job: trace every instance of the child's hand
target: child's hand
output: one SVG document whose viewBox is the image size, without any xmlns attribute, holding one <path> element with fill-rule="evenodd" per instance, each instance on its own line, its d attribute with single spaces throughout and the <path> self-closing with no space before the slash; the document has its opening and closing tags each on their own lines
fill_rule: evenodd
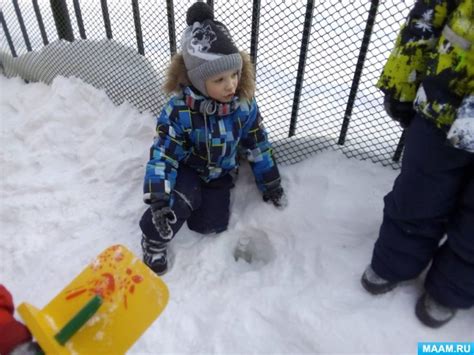
<svg viewBox="0 0 474 355">
<path fill-rule="evenodd" d="M 170 225 L 176 223 L 177 219 L 175 213 L 171 208 L 167 206 L 163 207 L 162 204 L 151 204 L 152 217 L 153 216 L 152 220 L 155 227 L 158 232 L 163 239 L 170 240 L 173 236 L 173 231 Z"/>
<path fill-rule="evenodd" d="M 415 111 L 413 107 L 413 102 L 402 102 L 395 99 L 389 94 L 386 94 L 384 100 L 384 106 L 385 110 L 390 117 L 394 120 L 400 123 L 401 128 L 407 128 L 411 122 L 415 115 Z"/>
<path fill-rule="evenodd" d="M 264 201 L 269 203 L 273 203 L 273 205 L 279 209 L 283 209 L 287 206 L 288 202 L 286 196 L 282 187 L 280 186 L 270 190 L 263 193 L 263 199 Z"/>
</svg>

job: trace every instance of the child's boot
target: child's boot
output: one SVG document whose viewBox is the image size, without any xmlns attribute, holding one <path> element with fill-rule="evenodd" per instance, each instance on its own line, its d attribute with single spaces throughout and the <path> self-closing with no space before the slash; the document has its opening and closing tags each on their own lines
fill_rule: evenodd
<svg viewBox="0 0 474 355">
<path fill-rule="evenodd" d="M 376 274 L 371 265 L 369 265 L 362 276 L 361 281 L 362 286 L 370 293 L 374 295 L 384 294 L 390 291 L 396 287 L 398 283 L 394 281 L 389 281 L 383 278 Z"/>
<path fill-rule="evenodd" d="M 425 292 L 418 300 L 416 305 L 415 312 L 418 319 L 425 325 L 432 328 L 438 328 L 450 321 L 455 315 L 457 310 L 453 308 L 442 305 L 432 298 L 429 294 Z"/>
<path fill-rule="evenodd" d="M 145 264 L 149 267 L 158 275 L 162 275 L 166 273 L 168 269 L 168 256 L 166 244 L 155 241 L 149 238 L 143 233 L 141 243 L 143 254 L 143 260 Z"/>
</svg>

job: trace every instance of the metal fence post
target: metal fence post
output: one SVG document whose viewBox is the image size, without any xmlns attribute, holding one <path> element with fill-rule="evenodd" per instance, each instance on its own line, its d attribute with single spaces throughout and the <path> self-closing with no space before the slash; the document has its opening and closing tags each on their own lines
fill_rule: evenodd
<svg viewBox="0 0 474 355">
<path fill-rule="evenodd" d="M 67 5 L 65 0 L 50 0 L 50 3 L 53 16 L 59 39 L 63 39 L 71 42 L 74 41 L 74 37 Z"/>
<path fill-rule="evenodd" d="M 369 45 L 375 19 L 377 12 L 379 1 L 377 0 L 371 0 L 371 7 L 370 7 L 363 38 L 355 71 L 352 83 L 348 101 L 338 141 L 338 145 L 344 145 L 351 116 L 358 89 L 358 87 L 363 69 L 365 60 Z"/>
<path fill-rule="evenodd" d="M 113 39 L 111 26 L 109 13 L 108 8 L 107 0 L 101 0 L 102 15 L 103 15 L 104 26 L 106 31 L 106 37 L 109 39 Z"/>
<path fill-rule="evenodd" d="M 33 6 L 37 20 L 41 35 L 43 43 L 45 46 L 49 44 L 43 21 L 39 6 L 38 5 L 38 1 L 36 0 L 32 0 Z"/>
<path fill-rule="evenodd" d="M 257 57 L 258 40 L 259 30 L 259 25 L 261 2 L 260 0 L 253 0 L 252 22 L 251 35 L 250 55 L 256 71 Z"/>
<path fill-rule="evenodd" d="M 141 23 L 139 7 L 138 0 L 132 0 L 132 5 L 134 21 L 136 34 L 137 43 L 138 51 L 139 54 L 144 55 L 144 50 L 143 37 L 141 27 Z"/>
<path fill-rule="evenodd" d="M 306 12 L 301 47 L 295 89 L 289 132 L 289 137 L 291 137 L 295 134 L 297 118 L 299 107 L 300 98 L 304 77 L 305 66 L 308 47 L 311 31 L 313 14 L 315 5 L 313 0 L 308 0 L 306 8 Z"/>
<path fill-rule="evenodd" d="M 406 134 L 406 129 L 404 129 L 401 135 L 394 154 L 392 158 L 392 161 L 397 162 L 399 162 L 401 155 L 403 151 Z"/>
<path fill-rule="evenodd" d="M 24 39 L 25 45 L 28 51 L 32 51 L 32 49 L 28 35 L 26 29 L 21 11 L 21 10 L 18 4 L 18 0 L 12 0 L 15 11 L 20 27 L 22 34 Z"/>
<path fill-rule="evenodd" d="M 177 52 L 176 41 L 175 26 L 174 13 L 174 9 L 173 0 L 167 0 L 167 11 L 168 27 L 169 35 L 170 53 L 172 57 Z"/>
<path fill-rule="evenodd" d="M 13 44 L 13 42 L 8 29 L 3 13 L 4 12 L 0 10 L 0 21 L 6 38 L 11 52 L 13 57 L 17 57 L 17 54 Z"/>
<path fill-rule="evenodd" d="M 73 4 L 77 22 L 78 27 L 80 35 L 82 39 L 87 39 L 86 35 L 83 21 L 82 16 L 81 8 L 80 7 L 79 0 L 73 0 Z"/>
</svg>

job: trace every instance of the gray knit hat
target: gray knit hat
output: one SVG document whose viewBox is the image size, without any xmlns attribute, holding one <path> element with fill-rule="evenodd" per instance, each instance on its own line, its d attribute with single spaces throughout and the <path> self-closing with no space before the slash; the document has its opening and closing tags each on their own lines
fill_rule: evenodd
<svg viewBox="0 0 474 355">
<path fill-rule="evenodd" d="M 188 25 L 184 32 L 181 40 L 183 57 L 187 71 L 188 76 L 193 86 L 206 96 L 208 96 L 205 86 L 205 81 L 209 78 L 217 74 L 230 70 L 238 70 L 240 75 L 242 68 L 242 60 L 239 51 L 233 42 L 229 32 L 223 24 L 214 20 L 213 10 L 205 3 L 201 2 L 197 2 L 188 9 L 186 21 Z"/>
</svg>

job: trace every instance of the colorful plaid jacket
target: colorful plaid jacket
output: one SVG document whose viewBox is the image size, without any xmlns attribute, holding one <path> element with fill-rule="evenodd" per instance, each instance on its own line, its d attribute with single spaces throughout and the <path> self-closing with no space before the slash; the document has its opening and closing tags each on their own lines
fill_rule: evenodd
<svg viewBox="0 0 474 355">
<path fill-rule="evenodd" d="M 189 87 L 185 87 L 180 95 L 172 98 L 163 109 L 157 120 L 156 136 L 150 152 L 150 159 L 146 167 L 146 172 L 144 182 L 144 202 L 149 203 L 159 200 L 169 200 L 176 181 L 180 165 L 184 164 L 196 170 L 205 183 L 218 178 L 232 171 L 237 167 L 239 153 L 246 154 L 252 168 L 258 188 L 263 192 L 280 185 L 280 176 L 266 132 L 261 122 L 260 114 L 255 100 L 251 101 L 239 100 L 236 96 L 232 102 L 224 104 L 211 100 L 196 93 Z"/>
<path fill-rule="evenodd" d="M 474 92 L 474 7 L 473 0 L 417 0 L 398 36 L 395 46 L 387 62 L 377 85 L 381 90 L 392 95 L 396 99 L 403 102 L 413 102 L 416 109 L 442 129 L 447 132 L 458 115 L 458 110 L 462 104 L 467 105 Z"/>
</svg>

